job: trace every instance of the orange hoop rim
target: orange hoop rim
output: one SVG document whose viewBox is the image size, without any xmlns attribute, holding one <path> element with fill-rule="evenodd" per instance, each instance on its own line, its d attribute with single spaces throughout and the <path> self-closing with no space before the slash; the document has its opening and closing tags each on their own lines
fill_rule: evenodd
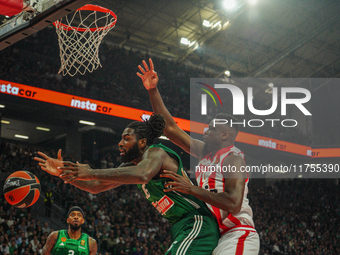
<svg viewBox="0 0 340 255">
<path fill-rule="evenodd" d="M 106 26 L 94 28 L 80 28 L 67 25 L 59 21 L 56 21 L 52 24 L 55 26 L 62 29 L 67 31 L 74 30 L 81 32 L 84 32 L 89 30 L 93 32 L 97 31 L 106 30 L 115 26 L 116 22 L 117 22 L 117 18 L 116 14 L 112 11 L 108 9 L 97 5 L 88 4 L 76 10 L 77 11 L 86 11 L 84 10 L 92 11 L 96 11 L 104 13 L 110 13 L 110 15 L 114 17 L 115 20 L 110 24 Z"/>
</svg>

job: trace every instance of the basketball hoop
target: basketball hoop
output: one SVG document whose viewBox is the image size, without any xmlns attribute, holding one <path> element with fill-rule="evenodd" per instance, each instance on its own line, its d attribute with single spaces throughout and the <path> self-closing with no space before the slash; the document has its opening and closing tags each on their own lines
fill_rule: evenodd
<svg viewBox="0 0 340 255">
<path fill-rule="evenodd" d="M 86 71 L 92 72 L 100 66 L 101 68 L 100 60 L 98 56 L 99 52 L 99 46 L 102 40 L 105 36 L 115 25 L 117 21 L 117 17 L 114 12 L 108 9 L 95 5 L 88 4 L 76 10 L 70 19 L 67 15 L 63 24 L 63 19 L 62 19 L 53 23 L 56 29 L 60 51 L 61 66 L 58 72 L 64 75 L 68 74 L 72 77 L 78 73 L 84 75 Z M 79 21 L 79 25 L 76 26 L 71 24 L 78 24 Z"/>
</svg>

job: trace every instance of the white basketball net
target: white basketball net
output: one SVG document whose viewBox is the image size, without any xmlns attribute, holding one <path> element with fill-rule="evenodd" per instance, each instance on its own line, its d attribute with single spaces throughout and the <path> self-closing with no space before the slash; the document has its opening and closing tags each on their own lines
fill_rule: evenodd
<svg viewBox="0 0 340 255">
<path fill-rule="evenodd" d="M 58 41 L 60 49 L 61 66 L 58 72 L 64 75 L 68 74 L 72 77 L 78 73 L 84 75 L 86 71 L 92 72 L 97 69 L 101 65 L 99 57 L 99 46 L 102 40 L 105 36 L 114 26 L 113 24 L 116 20 L 111 14 L 98 11 L 78 10 L 71 17 L 65 16 L 64 21 L 62 19 L 54 23 L 58 37 Z M 75 26 L 74 25 L 75 21 L 79 22 L 79 25 Z"/>
</svg>

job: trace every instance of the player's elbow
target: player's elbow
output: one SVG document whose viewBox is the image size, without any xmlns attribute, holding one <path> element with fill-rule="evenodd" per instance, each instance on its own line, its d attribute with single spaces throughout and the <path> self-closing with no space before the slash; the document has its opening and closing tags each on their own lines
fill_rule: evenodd
<svg viewBox="0 0 340 255">
<path fill-rule="evenodd" d="M 230 213 L 234 215 L 238 214 L 241 210 L 242 206 L 242 197 L 234 196 L 230 196 L 225 197 L 226 194 L 221 193 L 219 194 L 223 194 L 224 202 L 223 203 L 224 207 L 222 208 L 221 209 Z"/>
<path fill-rule="evenodd" d="M 152 179 L 152 175 L 151 177 L 150 175 L 146 173 L 147 174 L 144 174 L 139 177 L 139 183 L 137 184 L 145 184 L 150 183 L 148 182 Z"/>
<path fill-rule="evenodd" d="M 180 131 L 179 128 L 175 122 L 169 124 L 167 123 L 163 131 L 165 135 L 171 140 L 171 139 L 175 139 L 179 131 Z"/>
<path fill-rule="evenodd" d="M 241 211 L 242 207 L 242 198 L 234 197 L 236 198 L 232 199 L 232 203 L 230 205 L 229 209 L 227 211 L 232 214 L 235 215 L 239 213 Z"/>
<path fill-rule="evenodd" d="M 229 213 L 234 214 L 232 215 L 236 215 L 241 211 L 242 205 L 241 207 L 241 203 L 234 203 L 229 209 Z"/>
</svg>

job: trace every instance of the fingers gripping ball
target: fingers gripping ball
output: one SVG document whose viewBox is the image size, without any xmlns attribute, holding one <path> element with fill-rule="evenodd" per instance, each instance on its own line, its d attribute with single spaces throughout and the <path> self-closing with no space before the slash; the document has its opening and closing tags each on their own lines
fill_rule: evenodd
<svg viewBox="0 0 340 255">
<path fill-rule="evenodd" d="M 6 179 L 3 190 L 5 198 L 8 202 L 10 204 L 18 208 L 25 208 L 29 207 L 35 203 L 38 199 L 40 195 L 41 186 L 40 188 L 40 182 L 36 176 L 30 172 L 26 171 L 18 171 L 13 173 Z"/>
</svg>

